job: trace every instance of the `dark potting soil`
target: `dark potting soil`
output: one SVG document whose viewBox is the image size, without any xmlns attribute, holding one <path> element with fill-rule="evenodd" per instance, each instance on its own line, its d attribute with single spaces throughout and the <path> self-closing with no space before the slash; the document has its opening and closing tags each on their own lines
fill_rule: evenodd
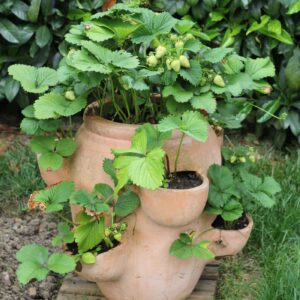
<svg viewBox="0 0 300 300">
<path fill-rule="evenodd" d="M 199 174 L 194 171 L 181 171 L 183 172 L 171 173 L 168 178 L 169 182 L 168 189 L 188 189 L 196 187 L 201 185 L 203 181 Z"/>
<path fill-rule="evenodd" d="M 249 222 L 249 221 L 245 213 L 243 213 L 243 214 L 239 219 L 232 222 L 232 224 L 229 224 L 229 223 L 224 221 L 223 219 L 219 214 L 217 217 L 213 223 L 212 222 L 212 227 L 219 229 L 226 230 L 239 230 L 244 228 L 248 226 Z M 229 228 L 228 224 L 229 225 L 231 226 Z"/>
</svg>

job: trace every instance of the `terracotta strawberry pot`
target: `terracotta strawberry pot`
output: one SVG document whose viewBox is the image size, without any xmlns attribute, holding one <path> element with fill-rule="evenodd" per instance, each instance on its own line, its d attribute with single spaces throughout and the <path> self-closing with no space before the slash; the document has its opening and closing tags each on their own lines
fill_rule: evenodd
<svg viewBox="0 0 300 300">
<path fill-rule="evenodd" d="M 186 299 L 192 292 L 197 283 L 204 268 L 208 261 L 193 258 L 184 260 L 170 255 L 169 250 L 171 245 L 178 237 L 180 233 L 194 231 L 198 234 L 209 229 L 215 217 L 202 212 L 207 199 L 208 187 L 208 180 L 204 179 L 202 185 L 194 188 L 184 190 L 160 189 L 160 193 L 141 189 L 139 192 L 141 200 L 141 207 L 127 219 L 129 226 L 125 240 L 126 246 L 126 253 L 124 261 L 125 250 L 120 252 L 122 245 L 108 252 L 106 261 L 105 254 L 101 254 L 95 265 L 88 267 L 84 266 L 81 276 L 96 282 L 104 295 L 111 300 L 130 300 L 134 299 L 145 300 L 163 300 L 167 299 L 178 300 Z M 106 275 L 101 272 L 112 261 L 108 274 L 119 274 L 121 264 L 122 274 L 108 280 Z M 164 209 L 159 210 L 159 204 Z M 183 216 L 180 215 L 183 208 Z"/>
<path fill-rule="evenodd" d="M 124 124 L 110 121 L 97 116 L 89 115 L 89 109 L 88 108 L 84 116 L 84 121 L 76 135 L 77 150 L 74 155 L 65 162 L 62 168 L 56 172 L 48 172 L 41 170 L 41 174 L 47 185 L 51 185 L 60 181 L 68 179 L 73 180 L 78 188 L 84 188 L 91 191 L 95 184 L 101 182 L 111 184 L 110 178 L 102 169 L 102 163 L 105 158 L 112 158 L 111 148 L 128 148 L 131 142 L 131 138 L 135 131 L 138 125 Z M 195 170 L 202 174 L 206 174 L 207 170 L 211 164 L 221 164 L 221 159 L 220 144 L 214 130 L 210 127 L 208 131 L 208 138 L 206 142 L 198 142 L 187 136 L 184 139 L 181 154 L 179 161 L 178 170 Z M 180 133 L 175 131 L 171 139 L 167 141 L 165 149 L 169 157 L 171 169 L 173 169 L 177 146 L 180 140 Z M 91 104 L 90 110 L 93 108 Z"/>
<path fill-rule="evenodd" d="M 248 241 L 253 228 L 253 220 L 250 215 L 246 215 L 249 222 L 245 228 L 238 230 L 234 230 L 214 229 L 207 234 L 206 238 L 211 241 L 210 248 L 215 254 L 217 256 L 225 256 L 234 255 L 240 252 L 245 246 Z"/>
</svg>

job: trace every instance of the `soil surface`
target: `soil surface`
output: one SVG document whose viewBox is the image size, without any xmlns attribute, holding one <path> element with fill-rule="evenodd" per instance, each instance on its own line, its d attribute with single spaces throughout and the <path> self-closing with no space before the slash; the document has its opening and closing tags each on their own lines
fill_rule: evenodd
<svg viewBox="0 0 300 300">
<path fill-rule="evenodd" d="M 225 223 L 221 216 L 217 216 L 217 217 L 213 223 L 212 222 L 212 227 L 225 230 L 239 230 L 244 228 L 248 226 L 249 222 L 249 221 L 245 213 L 238 219 L 239 220 L 234 221 L 230 227 L 231 228 L 228 228 L 228 224 Z"/>
<path fill-rule="evenodd" d="M 52 250 L 51 242 L 52 238 L 56 233 L 56 221 L 52 216 L 35 213 L 27 213 L 14 218 L 9 218 L 2 215 L 0 218 L 0 300 L 31 300 L 31 299 L 52 300 L 56 299 L 57 293 L 62 281 L 62 277 L 52 273 L 50 273 L 45 281 L 41 282 L 34 282 L 22 287 L 17 281 L 15 273 L 18 263 L 15 257 L 16 253 L 24 244 L 37 243 L 50 248 Z"/>
<path fill-rule="evenodd" d="M 176 174 L 172 173 L 168 178 L 169 182 L 168 189 L 188 189 L 196 187 L 201 185 L 203 181 L 202 180 L 202 179 L 196 172 L 192 171 L 183 171 L 181 172 L 177 172 Z"/>
</svg>

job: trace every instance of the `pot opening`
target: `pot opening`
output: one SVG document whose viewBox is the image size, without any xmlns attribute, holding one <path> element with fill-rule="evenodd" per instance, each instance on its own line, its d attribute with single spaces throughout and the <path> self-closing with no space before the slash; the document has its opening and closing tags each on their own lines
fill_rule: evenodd
<svg viewBox="0 0 300 300">
<path fill-rule="evenodd" d="M 242 216 L 238 219 L 233 221 L 225 221 L 219 214 L 216 218 L 212 224 L 212 227 L 223 230 L 240 230 L 246 228 L 249 224 L 250 222 L 245 212 L 244 212 Z"/>
<path fill-rule="evenodd" d="M 167 179 L 168 181 L 168 189 L 189 189 L 194 188 L 201 185 L 203 183 L 203 179 L 202 178 L 197 172 L 193 171 L 181 171 L 174 173 L 170 173 Z"/>
</svg>

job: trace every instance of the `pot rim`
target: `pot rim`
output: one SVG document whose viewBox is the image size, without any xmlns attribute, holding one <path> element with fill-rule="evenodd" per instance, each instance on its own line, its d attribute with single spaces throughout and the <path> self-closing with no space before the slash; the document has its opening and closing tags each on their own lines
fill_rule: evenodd
<svg viewBox="0 0 300 300">
<path fill-rule="evenodd" d="M 83 116 L 83 123 L 88 129 L 94 133 L 111 138 L 115 138 L 123 140 L 130 140 L 136 129 L 143 125 L 147 123 L 136 124 L 132 124 L 122 123 L 103 118 L 103 117 L 95 115 L 88 115 L 89 110 L 91 110 L 99 104 L 95 101 L 90 104 L 85 108 Z M 168 139 L 168 141 L 173 140 L 178 140 L 181 136 L 181 132 L 178 130 L 173 130 L 171 138 Z M 216 134 L 210 124 L 208 128 Z M 185 139 L 193 139 L 189 136 L 185 136 L 184 140 Z M 104 124 L 106 126 L 97 126 L 100 124 Z M 153 124 L 151 125 L 157 126 L 157 124 Z"/>
<path fill-rule="evenodd" d="M 253 219 L 250 214 L 246 213 L 246 216 L 249 222 L 247 226 L 241 229 L 235 229 L 237 230 L 231 229 L 222 229 L 213 227 L 213 229 L 226 232 L 242 232 L 240 233 L 246 232 L 250 230 L 252 230 L 254 224 Z"/>
<path fill-rule="evenodd" d="M 137 187 L 144 192 L 152 192 L 169 193 L 175 193 L 192 192 L 200 192 L 200 191 L 208 189 L 209 185 L 209 180 L 207 176 L 198 172 L 199 171 L 193 170 L 195 172 L 201 177 L 202 181 L 203 182 L 199 185 L 195 187 L 184 189 L 170 189 L 161 187 L 155 190 L 145 189 L 147 188 L 143 188 Z M 189 171 L 187 170 L 181 170 L 184 171 Z"/>
</svg>

